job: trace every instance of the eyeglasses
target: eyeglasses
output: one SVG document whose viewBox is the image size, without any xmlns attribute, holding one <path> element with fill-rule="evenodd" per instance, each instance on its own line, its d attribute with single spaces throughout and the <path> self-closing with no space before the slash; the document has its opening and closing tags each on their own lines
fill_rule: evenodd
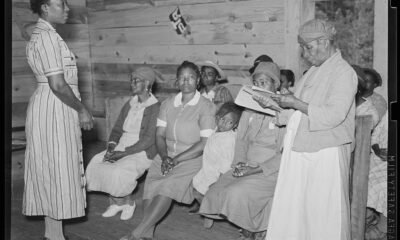
<svg viewBox="0 0 400 240">
<path fill-rule="evenodd" d="M 139 78 L 131 78 L 131 83 L 136 84 L 142 82 L 146 81 Z"/>
</svg>

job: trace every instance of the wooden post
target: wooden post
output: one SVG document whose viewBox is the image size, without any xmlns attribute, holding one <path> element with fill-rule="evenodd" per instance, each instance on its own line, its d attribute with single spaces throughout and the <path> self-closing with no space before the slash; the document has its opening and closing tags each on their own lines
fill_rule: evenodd
<svg viewBox="0 0 400 240">
<path fill-rule="evenodd" d="M 286 53 L 285 60 L 285 67 L 292 70 L 295 75 L 295 79 L 299 79 L 302 75 L 303 70 L 304 66 L 302 64 L 299 45 L 297 41 L 298 32 L 300 25 L 309 20 L 314 18 L 315 6 L 315 0 L 286 0 L 284 9 L 285 9 L 285 52 Z"/>
<path fill-rule="evenodd" d="M 374 32 L 373 55 L 373 68 L 381 75 L 382 79 L 382 86 L 375 89 L 375 91 L 382 95 L 388 101 L 388 83 L 388 46 L 388 0 L 374 0 Z M 392 79 L 391 81 L 396 81 L 396 79 Z"/>
<path fill-rule="evenodd" d="M 351 207 L 351 239 L 356 240 L 363 240 L 365 232 L 365 219 L 368 191 L 369 168 L 370 164 L 371 137 L 372 125 L 372 120 L 371 116 L 356 117 L 355 145 L 354 156 L 351 167 L 352 171 L 351 176 L 350 191 Z"/>
</svg>

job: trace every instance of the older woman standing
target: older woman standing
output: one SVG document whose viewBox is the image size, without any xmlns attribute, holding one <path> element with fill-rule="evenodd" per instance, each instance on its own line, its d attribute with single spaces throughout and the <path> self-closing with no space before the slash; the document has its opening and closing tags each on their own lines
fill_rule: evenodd
<svg viewBox="0 0 400 240">
<path fill-rule="evenodd" d="M 85 215 L 86 200 L 85 189 L 85 181 L 82 154 L 81 127 L 87 130 L 93 127 L 92 116 L 80 100 L 78 85 L 76 58 L 63 40 L 57 33 L 55 29 L 57 24 L 64 24 L 68 17 L 69 8 L 64 0 L 30 0 L 32 12 L 39 14 L 39 18 L 26 49 L 27 59 L 38 83 L 37 88 L 30 99 L 27 111 L 26 126 L 27 145 L 25 155 L 25 173 L 24 177 L 25 185 L 23 199 L 23 214 L 29 216 L 45 215 L 45 239 L 58 240 L 64 240 L 61 220 L 80 217 Z"/>
<path fill-rule="evenodd" d="M 200 170 L 202 162 L 201 158 L 204 147 L 208 137 L 213 133 L 215 126 L 215 122 L 214 118 L 216 107 L 207 99 L 202 96 L 196 89 L 200 79 L 200 73 L 197 66 L 193 62 L 184 61 L 179 67 L 177 71 L 177 81 L 180 91 L 178 94 L 165 100 L 161 105 L 160 112 L 157 122 L 156 144 L 160 158 L 156 156 L 151 165 L 145 183 L 143 199 L 144 199 L 144 215 L 141 222 L 132 233 L 122 238 L 121 240 L 146 239 L 152 239 L 156 224 L 164 217 L 174 200 L 181 203 L 188 204 L 192 203 L 194 199 L 191 181 L 195 174 Z"/>
<path fill-rule="evenodd" d="M 312 19 L 300 27 L 298 40 L 303 51 L 303 56 L 312 66 L 297 84 L 294 95 L 276 95 L 271 97 L 282 107 L 288 109 L 278 114 L 279 121 L 289 118 L 286 127 L 287 131 L 285 136 L 280 168 L 272 206 L 267 235 L 267 240 L 340 240 L 350 240 L 350 209 L 348 192 L 349 182 L 349 170 L 350 152 L 354 149 L 355 117 L 355 96 L 357 89 L 357 77 L 355 72 L 352 68 L 341 56 L 340 52 L 334 45 L 334 38 L 336 31 L 333 25 L 322 20 Z M 268 102 L 260 101 L 261 105 L 268 106 Z"/>
<path fill-rule="evenodd" d="M 260 239 L 258 235 L 265 235 L 264 231 L 267 229 L 270 210 L 279 169 L 281 145 L 284 133 L 284 128 L 275 125 L 276 117 L 246 109 L 241 116 L 237 131 L 237 134 L 233 164 L 236 168 L 225 173 L 220 178 L 209 190 L 205 195 L 200 208 L 200 213 L 210 218 L 219 219 L 223 216 L 236 225 L 242 228 L 242 232 L 244 239 Z M 254 85 L 272 92 L 276 92 L 280 84 L 280 75 L 279 68 L 275 63 L 269 62 L 260 62 L 252 74 Z"/>
<path fill-rule="evenodd" d="M 151 93 L 151 89 L 156 77 L 155 73 L 151 67 L 140 67 L 131 74 L 131 89 L 133 96 L 123 107 L 110 135 L 108 143 L 107 150 L 99 153 L 91 160 L 87 168 L 86 174 L 87 178 L 87 189 L 90 191 L 100 191 L 110 194 L 110 204 L 106 212 L 103 213 L 103 217 L 112 217 L 122 210 L 121 220 L 127 220 L 131 218 L 134 212 L 136 205 L 131 193 L 135 188 L 137 184 L 137 179 L 149 168 L 153 158 L 157 155 L 157 151 L 155 143 L 156 123 L 160 105 L 158 101 Z"/>
</svg>

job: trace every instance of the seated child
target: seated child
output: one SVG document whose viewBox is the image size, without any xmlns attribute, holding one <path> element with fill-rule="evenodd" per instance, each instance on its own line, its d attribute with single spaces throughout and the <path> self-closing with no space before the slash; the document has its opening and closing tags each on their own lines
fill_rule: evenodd
<svg viewBox="0 0 400 240">
<path fill-rule="evenodd" d="M 224 103 L 216 114 L 216 122 L 217 128 L 215 133 L 209 137 L 204 149 L 202 161 L 202 167 L 198 173 L 194 177 L 192 183 L 195 189 L 196 200 L 200 203 L 202 198 L 207 191 L 210 185 L 216 182 L 221 175 L 230 170 L 234 155 L 234 151 L 236 135 L 236 130 L 242 111 L 241 107 L 238 106 L 231 102 Z M 190 211 L 193 212 L 199 209 Z"/>
</svg>

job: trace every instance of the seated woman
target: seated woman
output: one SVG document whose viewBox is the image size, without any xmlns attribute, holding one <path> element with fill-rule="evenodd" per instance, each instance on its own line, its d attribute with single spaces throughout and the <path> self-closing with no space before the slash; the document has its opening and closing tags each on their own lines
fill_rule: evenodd
<svg viewBox="0 0 400 240">
<path fill-rule="evenodd" d="M 137 180 L 149 167 L 153 159 L 157 153 L 155 142 L 155 129 L 157 117 L 159 112 L 160 104 L 150 91 L 156 77 L 154 71 L 148 67 L 140 67 L 131 74 L 131 85 L 132 97 L 123 107 L 109 137 L 108 145 L 106 150 L 94 156 L 86 169 L 87 185 L 87 191 L 101 191 L 109 194 L 111 204 L 102 216 L 109 217 L 116 215 L 120 211 L 122 211 L 121 220 L 127 220 L 131 218 L 135 209 L 135 202 L 131 194 L 137 184 Z"/>
<path fill-rule="evenodd" d="M 294 88 L 295 77 L 293 71 L 292 71 L 289 69 L 281 69 L 280 72 L 281 85 L 280 86 L 279 91 L 284 94 L 288 93 L 293 94 Z"/>
<path fill-rule="evenodd" d="M 383 115 L 384 115 L 388 108 L 387 103 L 383 96 L 374 91 L 376 88 L 382 85 L 382 80 L 381 76 L 376 70 L 368 68 L 364 68 L 365 80 L 365 92 L 363 93 L 363 97 L 369 100 L 370 100 L 377 110 L 379 114 L 379 119 L 382 119 Z"/>
<path fill-rule="evenodd" d="M 363 116 L 370 115 L 372 116 L 373 124 L 374 128 L 377 125 L 380 120 L 379 114 L 376 108 L 373 103 L 370 99 L 364 97 L 365 94 L 368 90 L 366 86 L 366 76 L 362 68 L 356 65 L 352 65 L 353 68 L 357 74 L 358 80 L 358 90 L 356 94 L 355 101 L 356 99 L 356 116 Z"/>
<path fill-rule="evenodd" d="M 201 80 L 199 86 L 199 90 L 201 95 L 213 102 L 219 108 L 223 103 L 228 102 L 233 102 L 234 99 L 227 88 L 221 85 L 219 85 L 219 81 L 226 80 L 226 76 L 222 69 L 216 64 L 211 61 L 203 61 L 205 62 L 199 63 L 201 75 Z"/>
<path fill-rule="evenodd" d="M 202 161 L 202 167 L 198 173 L 193 177 L 193 186 L 195 189 L 195 197 L 198 203 L 201 203 L 203 196 L 208 190 L 210 185 L 216 182 L 220 176 L 230 170 L 234 155 L 234 150 L 236 138 L 236 130 L 242 111 L 241 107 L 238 106 L 233 103 L 229 102 L 224 104 L 223 104 L 216 114 L 216 121 L 217 129 L 215 133 L 209 137 L 205 146 Z M 196 212 L 199 208 L 199 204 L 198 207 L 191 212 Z"/>
<path fill-rule="evenodd" d="M 388 111 L 386 111 L 378 125 L 377 125 L 373 131 L 371 139 L 371 149 L 370 167 L 368 183 L 367 212 L 365 240 L 380 239 L 386 239 L 387 227 L 387 154 L 388 132 Z"/>
<path fill-rule="evenodd" d="M 200 207 L 199 213 L 209 218 L 218 219 L 225 218 L 243 229 L 242 234 L 245 239 L 260 239 L 265 237 L 265 232 L 267 228 L 270 210 L 280 164 L 280 154 L 281 146 L 284 134 L 284 129 L 275 125 L 276 117 L 253 111 L 249 109 L 245 109 L 240 119 L 238 126 L 233 165 L 235 169 L 229 171 L 222 175 L 216 183 L 212 185 L 205 195 Z M 280 83 L 278 66 L 274 63 L 268 62 L 260 62 L 256 68 L 252 76 L 254 85 L 273 92 L 279 87 Z"/>
<path fill-rule="evenodd" d="M 122 240 L 145 239 L 152 239 L 156 224 L 164 217 L 174 200 L 181 203 L 188 204 L 192 203 L 194 199 L 193 192 L 193 188 L 191 182 L 194 176 L 200 169 L 202 164 L 201 160 L 204 147 L 209 136 L 214 132 L 215 126 L 215 122 L 214 118 L 216 107 L 213 103 L 201 95 L 196 89 L 196 87 L 200 80 L 200 73 L 198 67 L 192 62 L 185 61 L 178 67 L 177 74 L 177 81 L 180 91 L 178 94 L 167 99 L 162 103 L 157 123 L 156 140 L 156 144 L 159 156 L 153 160 L 146 178 L 143 197 L 144 203 L 144 215 L 141 222 L 132 233 L 120 239 Z"/>
</svg>

